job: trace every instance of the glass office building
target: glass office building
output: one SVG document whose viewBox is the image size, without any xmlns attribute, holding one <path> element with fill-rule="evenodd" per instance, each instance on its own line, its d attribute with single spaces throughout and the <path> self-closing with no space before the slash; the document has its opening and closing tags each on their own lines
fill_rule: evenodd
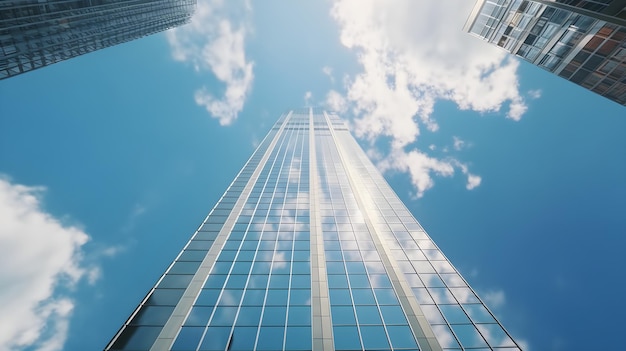
<svg viewBox="0 0 626 351">
<path fill-rule="evenodd" d="M 465 30 L 528 61 L 622 105 L 626 105 L 626 0 L 591 0 L 587 1 L 571 0 L 478 0 L 465 26 Z"/>
<path fill-rule="evenodd" d="M 187 23 L 195 8 L 196 0 L 1 0 L 0 5 L 0 80 L 80 55 L 135 39 Z"/>
<path fill-rule="evenodd" d="M 283 114 L 175 260 L 108 345 L 105 350 L 234 350 L 429 350 L 483 350 L 520 351 L 519 347 L 439 249 L 393 191 L 351 135 L 343 121 L 336 114 L 306 108 Z"/>
</svg>

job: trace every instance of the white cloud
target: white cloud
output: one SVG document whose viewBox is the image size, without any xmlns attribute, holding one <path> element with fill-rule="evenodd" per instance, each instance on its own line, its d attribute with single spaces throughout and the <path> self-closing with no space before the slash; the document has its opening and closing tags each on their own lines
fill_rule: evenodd
<svg viewBox="0 0 626 351">
<path fill-rule="evenodd" d="M 465 145 L 465 141 L 456 136 L 453 136 L 453 145 L 455 149 L 456 150 L 458 151 L 462 149 Z"/>
<path fill-rule="evenodd" d="M 482 178 L 469 172 L 469 169 L 467 165 L 462 163 L 455 160 L 454 163 L 457 167 L 461 169 L 462 173 L 467 176 L 467 181 L 466 188 L 467 190 L 471 190 L 477 187 L 481 184 Z"/>
<path fill-rule="evenodd" d="M 311 101 L 312 97 L 312 92 L 310 91 L 306 91 L 304 97 L 305 102 L 305 106 L 310 106 Z"/>
<path fill-rule="evenodd" d="M 334 90 L 330 90 L 327 94 L 326 98 L 325 105 L 329 110 L 339 113 L 344 113 L 347 109 L 347 103 L 345 99 L 341 94 Z"/>
<path fill-rule="evenodd" d="M 167 37 L 171 47 L 174 59 L 192 64 L 197 72 L 211 71 L 216 78 L 226 86 L 222 97 L 216 97 L 212 91 L 204 87 L 196 91 L 194 97 L 196 104 L 204 106 L 211 116 L 218 119 L 221 125 L 229 125 L 237 118 L 238 114 L 243 108 L 246 98 L 252 87 L 253 77 L 253 62 L 246 59 L 245 50 L 245 39 L 249 25 L 248 15 L 251 10 L 249 2 L 230 2 L 226 3 L 222 0 L 198 0 L 197 9 L 190 24 L 167 31 Z M 241 21 L 236 23 L 234 17 Z"/>
<path fill-rule="evenodd" d="M 511 120 L 520 120 L 527 109 L 524 98 L 520 93 L 517 73 L 518 61 L 501 50 L 472 37 L 461 29 L 474 3 L 467 2 L 432 0 L 415 1 L 409 0 L 335 0 L 330 14 L 339 25 L 342 44 L 356 52 L 362 71 L 346 81 L 345 106 L 355 114 L 354 130 L 357 135 L 373 142 L 381 137 L 390 137 L 392 150 L 403 150 L 404 158 L 418 158 L 425 166 L 399 167 L 410 173 L 419 195 L 432 186 L 432 178 L 424 176 L 431 171 L 446 177 L 451 173 L 442 171 L 449 162 L 435 159 L 418 150 L 410 150 L 410 145 L 418 139 L 423 128 L 431 132 L 438 131 L 439 125 L 432 115 L 438 100 L 451 100 L 462 110 L 471 110 L 483 113 L 501 111 Z M 480 185 L 480 177 L 464 172 L 468 177 L 468 190 Z M 396 152 L 391 163 L 403 164 Z"/>
<path fill-rule="evenodd" d="M 532 90 L 528 91 L 528 96 L 533 99 L 537 99 L 541 97 L 542 93 L 542 91 L 538 89 L 536 90 Z"/>
<path fill-rule="evenodd" d="M 65 224 L 45 211 L 41 207 L 41 198 L 44 188 L 26 186 L 12 183 L 8 180 L 0 177 L 0 280 L 2 287 L 0 294 L 0 350 L 18 350 L 28 347 L 38 350 L 61 350 L 68 333 L 69 318 L 74 307 L 74 302 L 68 294 L 80 279 L 84 277 L 97 278 L 98 273 L 97 269 L 88 267 L 83 263 L 82 247 L 89 240 L 89 236 L 81 229 L 75 226 Z"/>
<path fill-rule="evenodd" d="M 331 83 L 334 84 L 335 80 L 333 73 L 333 69 L 332 68 L 328 66 L 324 66 L 322 69 L 322 71 L 325 75 L 329 77 Z"/>
<path fill-rule="evenodd" d="M 434 184 L 431 173 L 447 177 L 454 175 L 454 166 L 449 162 L 442 161 L 428 156 L 418 150 L 414 150 L 407 152 L 398 149 L 393 151 L 391 155 L 380 162 L 379 166 L 383 171 L 392 169 L 407 172 L 411 179 L 413 185 L 417 191 L 416 197 L 422 197 L 425 191 L 431 188 Z"/>
</svg>

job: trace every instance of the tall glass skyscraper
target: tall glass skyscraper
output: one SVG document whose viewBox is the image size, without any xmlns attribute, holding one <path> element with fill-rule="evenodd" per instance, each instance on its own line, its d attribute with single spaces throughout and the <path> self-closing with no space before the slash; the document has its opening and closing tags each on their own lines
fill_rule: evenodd
<svg viewBox="0 0 626 351">
<path fill-rule="evenodd" d="M 442 253 L 383 178 L 351 135 L 343 121 L 336 114 L 306 108 L 283 114 L 175 260 L 108 345 L 105 350 L 170 350 L 175 351 L 208 350 L 326 350 L 483 350 L 520 351 L 519 347 Z"/>
<path fill-rule="evenodd" d="M 622 105 L 626 105 L 626 0 L 478 0 L 465 26 L 465 30 L 476 36 L 500 47 L 528 61 Z"/>
<path fill-rule="evenodd" d="M 125 42 L 187 23 L 195 8 L 196 0 L 1 0 L 0 5 L 0 80 L 96 50 Z"/>
</svg>

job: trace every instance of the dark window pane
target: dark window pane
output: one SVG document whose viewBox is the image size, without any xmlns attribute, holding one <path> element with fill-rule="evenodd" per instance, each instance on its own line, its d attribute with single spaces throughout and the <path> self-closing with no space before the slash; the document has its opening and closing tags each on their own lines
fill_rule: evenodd
<svg viewBox="0 0 626 351">
<path fill-rule="evenodd" d="M 155 289 L 152 293 L 145 304 L 150 305 L 168 305 L 173 306 L 177 304 L 185 290 L 186 289 Z"/>
<path fill-rule="evenodd" d="M 166 274 L 161 281 L 158 286 L 158 288 L 186 288 L 193 277 L 193 275 L 186 275 Z"/>
<path fill-rule="evenodd" d="M 156 339 L 162 328 L 162 327 L 131 326 L 130 326 L 125 328 L 120 336 L 113 345 L 112 349 L 146 350 L 150 348 Z"/>
<path fill-rule="evenodd" d="M 253 350 L 256 339 L 257 329 L 256 325 L 253 327 L 236 327 L 233 333 L 230 350 L 233 351 L 246 351 Z"/>
<path fill-rule="evenodd" d="M 186 326 L 206 326 L 214 307 L 194 306 L 191 311 L 186 320 L 184 324 Z"/>
<path fill-rule="evenodd" d="M 187 351 L 196 350 L 205 329 L 204 327 L 182 327 L 180 332 L 175 341 L 170 351 Z"/>
<path fill-rule="evenodd" d="M 230 334 L 230 327 L 212 327 L 208 328 L 200 348 L 201 350 L 212 351 L 221 351 L 225 350 Z"/>
<path fill-rule="evenodd" d="M 130 324 L 133 325 L 142 325 L 163 326 L 169 318 L 174 308 L 173 306 L 143 306 L 135 316 Z"/>
</svg>

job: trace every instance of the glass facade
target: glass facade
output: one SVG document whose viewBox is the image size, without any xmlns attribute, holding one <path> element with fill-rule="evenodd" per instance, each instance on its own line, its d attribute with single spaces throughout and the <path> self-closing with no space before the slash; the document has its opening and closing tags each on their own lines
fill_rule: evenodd
<svg viewBox="0 0 626 351">
<path fill-rule="evenodd" d="M 550 1 L 506 0 L 479 0 L 466 24 L 467 31 L 528 61 L 620 104 L 626 105 L 626 1 L 618 0 L 574 1 L 570 0 Z"/>
<path fill-rule="evenodd" d="M 350 134 L 345 124 L 337 115 L 317 109 L 298 109 L 282 115 L 174 262 L 108 345 L 106 350 L 170 350 L 174 351 L 243 350 L 485 350 L 520 351 L 519 347 L 442 253 L 399 199 Z"/>
<path fill-rule="evenodd" d="M 0 5 L 0 79 L 6 78 L 93 51 L 125 42 L 187 23 L 195 9 L 196 0 L 1 0 Z"/>
</svg>

